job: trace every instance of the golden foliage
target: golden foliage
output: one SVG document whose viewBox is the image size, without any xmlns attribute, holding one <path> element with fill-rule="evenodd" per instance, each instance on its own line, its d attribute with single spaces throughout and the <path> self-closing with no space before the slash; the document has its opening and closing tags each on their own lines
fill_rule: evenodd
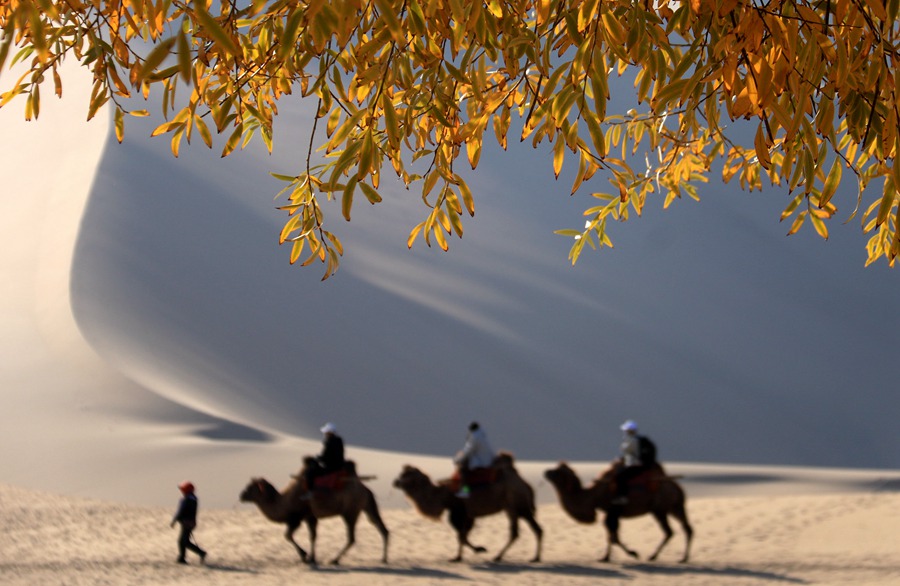
<svg viewBox="0 0 900 586">
<path fill-rule="evenodd" d="M 57 66 L 68 56 L 92 70 L 95 81 L 87 117 L 112 102 L 117 139 L 123 140 L 127 112 L 128 97 L 159 88 L 166 121 L 153 134 L 170 134 L 173 154 L 196 131 L 207 146 L 213 146 L 212 129 L 225 136 L 223 157 L 258 136 L 270 150 L 278 100 L 296 92 L 317 102 L 317 121 L 309 144 L 326 156 L 320 165 L 307 153 L 295 176 L 284 176 L 287 220 L 279 239 L 291 245 L 290 262 L 324 263 L 326 279 L 337 269 L 343 246 L 326 228 L 319 197 L 340 198 L 342 214 L 349 221 L 357 193 L 377 204 L 382 174 L 387 167 L 408 186 L 418 183 L 428 216 L 409 233 L 409 246 L 420 237 L 447 250 L 449 235 L 463 235 L 462 214 L 475 214 L 474 195 L 453 166 L 463 154 L 472 168 L 478 167 L 487 131 L 505 150 L 510 131 L 533 144 L 552 143 L 551 171 L 558 177 L 577 161 L 571 193 L 599 174 L 609 180 L 613 193 L 592 193 L 600 204 L 587 209 L 584 229 L 558 231 L 574 240 L 569 256 L 574 263 L 584 247 L 613 246 L 607 232 L 608 220 L 625 221 L 657 193 L 666 207 L 685 193 L 697 199 L 697 188 L 716 168 L 726 182 L 736 178 L 743 189 L 761 189 L 764 181 L 785 187 L 790 199 L 781 216 L 795 233 L 807 220 L 823 238 L 840 201 L 871 235 L 867 248 L 869 264 L 884 257 L 892 266 L 900 252 L 897 148 L 900 138 L 897 0 L 837 0 L 758 3 L 747 0 L 560 0 L 429 0 L 246 0 L 218 3 L 148 0 L 71 0 L 64 3 L 7 0 L 0 5 L 0 73 L 11 63 L 24 62 L 29 69 L 0 96 L 0 108 L 18 96 L 24 97 L 26 119 L 40 116 L 40 85 L 51 78 L 57 96 L 64 90 Z M 634 108 L 608 114 L 611 74 L 634 80 Z"/>
</svg>

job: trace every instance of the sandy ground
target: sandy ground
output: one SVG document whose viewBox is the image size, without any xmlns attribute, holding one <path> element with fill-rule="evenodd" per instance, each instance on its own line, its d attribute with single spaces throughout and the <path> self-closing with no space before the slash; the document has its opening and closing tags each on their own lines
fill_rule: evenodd
<svg viewBox="0 0 900 586">
<path fill-rule="evenodd" d="M 900 494 L 888 490 L 780 496 L 705 497 L 689 500 L 688 511 L 696 532 L 689 564 L 679 564 L 685 538 L 679 528 L 656 563 L 630 559 L 617 549 L 610 564 L 597 561 L 606 542 L 601 525 L 577 525 L 555 504 L 540 505 L 538 518 L 545 531 L 542 562 L 528 563 L 535 549 L 535 539 L 526 526 L 502 563 L 491 563 L 491 553 L 503 546 L 508 526 L 502 514 L 479 520 L 471 540 L 488 548 L 488 554 L 466 553 L 462 564 L 447 561 L 455 554 L 455 537 L 446 523 L 427 520 L 406 506 L 381 511 L 391 532 L 389 564 L 380 564 L 380 537 L 364 518 L 358 523 L 357 542 L 339 565 L 303 566 L 292 548 L 282 537 L 282 527 L 268 521 L 251 505 L 237 505 L 229 509 L 202 509 L 196 539 L 209 552 L 205 568 L 189 555 L 190 566 L 175 565 L 177 531 L 168 527 L 172 510 L 73 498 L 3 486 L 0 490 L 0 573 L 4 584 L 128 585 L 147 584 L 284 584 L 295 580 L 308 584 L 450 584 L 462 581 L 483 584 L 677 584 L 682 585 L 759 584 L 833 584 L 884 585 L 900 583 L 900 547 L 897 538 L 900 521 Z M 647 517 L 622 522 L 622 540 L 645 556 L 653 550 L 661 535 L 653 520 Z M 320 561 L 329 561 L 344 543 L 344 528 L 337 518 L 320 522 L 317 550 Z M 304 527 L 296 535 L 303 548 L 309 544 Z"/>
</svg>

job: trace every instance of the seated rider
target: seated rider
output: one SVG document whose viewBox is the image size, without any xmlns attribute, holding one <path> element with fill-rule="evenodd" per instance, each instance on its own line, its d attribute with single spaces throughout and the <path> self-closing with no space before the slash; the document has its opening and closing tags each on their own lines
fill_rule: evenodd
<svg viewBox="0 0 900 586">
<path fill-rule="evenodd" d="M 649 438 L 638 434 L 638 426 L 634 421 L 628 420 L 619 428 L 625 433 L 620 447 L 621 463 L 616 475 L 616 495 L 612 502 L 619 505 L 628 504 L 627 494 L 629 481 L 643 472 L 656 463 L 656 447 Z"/>
<path fill-rule="evenodd" d="M 477 422 L 472 422 L 469 426 L 465 444 L 463 448 L 454 459 L 462 481 L 462 486 L 457 496 L 464 498 L 468 496 L 470 492 L 469 481 L 471 477 L 471 472 L 477 469 L 490 468 L 493 462 L 495 454 L 488 441 L 486 434 Z"/>
<path fill-rule="evenodd" d="M 323 434 L 323 448 L 321 453 L 314 458 L 307 459 L 305 479 L 307 484 L 307 491 L 313 491 L 315 479 L 343 469 L 345 464 L 343 439 L 337 434 L 336 426 L 329 422 L 324 425 L 320 430 Z"/>
</svg>

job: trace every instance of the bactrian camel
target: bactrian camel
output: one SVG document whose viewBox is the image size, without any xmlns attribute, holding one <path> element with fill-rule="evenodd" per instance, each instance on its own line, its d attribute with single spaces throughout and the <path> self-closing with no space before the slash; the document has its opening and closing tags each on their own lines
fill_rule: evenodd
<svg viewBox="0 0 900 586">
<path fill-rule="evenodd" d="M 614 469 L 609 470 L 587 487 L 583 486 L 576 473 L 565 463 L 560 463 L 557 467 L 546 471 L 545 476 L 555 488 L 563 509 L 579 523 L 595 523 L 598 509 L 606 513 L 604 522 L 608 538 L 606 552 L 601 561 L 610 561 L 612 545 L 617 545 L 633 558 L 637 558 L 638 554 L 624 545 L 620 540 L 618 533 L 619 519 L 652 514 L 662 529 L 665 536 L 649 559 L 654 561 L 673 534 L 667 518 L 670 514 L 679 521 L 686 535 L 686 545 L 681 562 L 688 562 L 693 531 L 686 514 L 684 492 L 677 482 L 659 467 L 647 472 L 643 482 L 629 487 L 626 504 L 615 504 Z"/>
<path fill-rule="evenodd" d="M 405 466 L 400 475 L 394 482 L 394 486 L 403 491 L 422 515 L 438 520 L 446 509 L 449 513 L 449 522 L 457 533 L 458 551 L 453 561 L 461 561 L 464 547 L 468 547 L 476 553 L 484 553 L 486 548 L 469 543 L 468 536 L 473 527 L 476 518 L 505 512 L 509 520 L 509 538 L 505 545 L 493 559 L 499 562 L 519 536 L 519 519 L 524 519 L 530 526 L 536 538 L 536 552 L 531 562 L 540 561 L 543 530 L 535 518 L 534 492 L 530 485 L 520 477 L 513 465 L 513 456 L 502 452 L 494 461 L 495 481 L 485 486 L 473 487 L 468 497 L 464 498 L 457 496 L 453 481 L 449 478 L 434 484 L 427 475 L 413 466 Z"/>
<path fill-rule="evenodd" d="M 334 516 L 341 516 L 346 526 L 347 543 L 330 563 L 338 565 L 342 557 L 355 543 L 355 527 L 360 514 L 364 513 L 382 536 L 383 544 L 382 562 L 387 564 L 389 532 L 382 520 L 373 494 L 358 477 L 349 477 L 342 488 L 331 491 L 317 490 L 309 493 L 296 478 L 281 493 L 264 478 L 253 478 L 240 495 L 241 502 L 253 502 L 270 521 L 287 524 L 285 538 L 293 545 L 304 562 L 312 564 L 316 563 L 317 520 Z M 307 522 L 310 535 L 310 551 L 308 555 L 294 540 L 293 534 L 303 521 Z"/>
</svg>

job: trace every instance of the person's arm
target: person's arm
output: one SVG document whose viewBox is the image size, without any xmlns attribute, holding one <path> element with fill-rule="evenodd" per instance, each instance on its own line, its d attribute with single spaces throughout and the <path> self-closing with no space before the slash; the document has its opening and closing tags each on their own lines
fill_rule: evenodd
<svg viewBox="0 0 900 586">
<path fill-rule="evenodd" d="M 175 514 L 170 524 L 170 527 L 174 527 L 176 523 L 180 520 L 183 514 L 185 505 L 185 499 L 181 499 Z"/>
</svg>

